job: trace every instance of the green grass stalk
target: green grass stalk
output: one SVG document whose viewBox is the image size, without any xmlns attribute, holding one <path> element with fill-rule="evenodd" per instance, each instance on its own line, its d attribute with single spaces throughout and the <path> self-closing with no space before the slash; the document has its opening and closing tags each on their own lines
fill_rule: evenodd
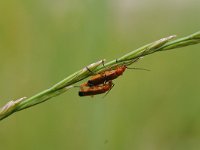
<svg viewBox="0 0 200 150">
<path fill-rule="evenodd" d="M 126 64 L 128 65 L 132 63 L 133 60 L 137 59 L 156 52 L 160 51 L 164 51 L 173 49 L 187 46 L 200 43 L 200 31 L 191 35 L 175 40 L 171 40 L 177 37 L 174 35 L 166 37 L 151 43 L 132 51 L 117 59 L 117 62 L 116 59 L 115 59 L 104 64 L 104 59 L 89 65 L 67 77 L 50 88 L 39 93 L 29 98 L 22 98 L 15 100 L 10 101 L 6 104 L 0 109 L 0 120 L 2 120 L 7 117 L 16 112 L 33 106 L 41 103 L 46 101 L 53 97 L 57 96 L 67 91 L 71 88 L 73 88 L 73 84 L 74 84 L 92 75 L 92 71 L 94 73 L 98 73 L 106 70 L 106 68 L 111 68 L 119 65 Z"/>
</svg>

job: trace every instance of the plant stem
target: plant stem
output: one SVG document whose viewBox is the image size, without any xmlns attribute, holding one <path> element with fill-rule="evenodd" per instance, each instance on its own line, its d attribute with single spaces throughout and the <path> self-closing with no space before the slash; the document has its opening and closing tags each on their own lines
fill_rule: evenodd
<svg viewBox="0 0 200 150">
<path fill-rule="evenodd" d="M 15 100 L 10 101 L 4 106 L 0 109 L 0 120 L 1 120 L 7 117 L 15 112 L 28 108 L 43 102 L 51 98 L 59 95 L 67 91 L 71 88 L 73 88 L 73 86 L 72 85 L 92 75 L 92 71 L 94 73 L 98 73 L 106 70 L 106 68 L 111 68 L 116 66 L 125 64 L 128 65 L 132 64 L 133 60 L 138 59 L 142 57 L 153 53 L 159 51 L 163 51 L 178 48 L 187 46 L 200 43 L 200 31 L 198 32 L 193 34 L 186 37 L 180 38 L 176 40 L 171 41 L 169 41 L 177 36 L 174 35 L 163 38 L 159 40 L 146 45 L 133 51 L 132 51 L 117 59 L 115 59 L 104 64 L 105 60 L 101 60 L 95 63 L 91 64 L 76 72 L 56 84 L 50 88 L 39 93 L 29 98 L 22 98 Z"/>
</svg>

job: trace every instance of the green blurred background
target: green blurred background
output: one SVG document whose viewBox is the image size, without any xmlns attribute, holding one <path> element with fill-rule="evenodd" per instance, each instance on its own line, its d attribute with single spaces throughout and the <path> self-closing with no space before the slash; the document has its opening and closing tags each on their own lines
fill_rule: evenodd
<svg viewBox="0 0 200 150">
<path fill-rule="evenodd" d="M 200 149 L 200 75 L 199 66 L 200 44 L 179 49 L 150 55 L 138 62 L 134 66 L 152 69 L 150 72 L 131 70 L 127 70 L 122 77 L 118 78 L 112 91 L 104 98 L 100 96 L 80 98 L 77 94 L 78 89 L 74 89 L 44 103 L 17 113 L 0 122 L 0 150 L 34 150 L 38 149 L 51 150 L 57 149 L 62 150 L 139 150 L 195 150 Z M 7 101 L 25 96 L 29 97 L 51 86 L 77 70 L 91 63 L 104 58 L 108 60 L 114 59 L 134 49 L 169 35 L 176 34 L 180 37 L 193 33 L 200 30 L 200 0 L 170 0 L 166 1 L 156 0 L 51 0 L 1 0 L 0 5 L 0 101 L 0 106 L 4 105 Z"/>
</svg>

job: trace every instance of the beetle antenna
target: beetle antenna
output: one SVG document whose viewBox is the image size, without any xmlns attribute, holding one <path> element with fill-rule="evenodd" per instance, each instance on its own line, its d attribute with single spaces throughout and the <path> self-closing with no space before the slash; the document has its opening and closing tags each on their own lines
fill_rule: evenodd
<svg viewBox="0 0 200 150">
<path fill-rule="evenodd" d="M 131 68 L 132 67 L 127 67 L 127 69 L 133 69 L 138 70 L 151 71 L 151 70 L 143 68 L 139 68 L 135 67 Z"/>
</svg>

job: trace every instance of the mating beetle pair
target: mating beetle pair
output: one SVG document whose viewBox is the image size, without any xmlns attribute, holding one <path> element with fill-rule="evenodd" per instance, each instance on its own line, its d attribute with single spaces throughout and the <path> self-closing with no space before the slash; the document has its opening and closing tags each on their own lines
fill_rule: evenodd
<svg viewBox="0 0 200 150">
<path fill-rule="evenodd" d="M 118 67 L 114 69 L 105 71 L 95 75 L 90 78 L 87 82 L 82 84 L 80 87 L 79 96 L 91 96 L 104 93 L 110 91 L 114 85 L 112 82 L 112 80 L 116 79 L 118 76 L 122 75 L 124 71 L 125 71 L 127 67 L 124 65 L 119 67 Z"/>
<path fill-rule="evenodd" d="M 109 69 L 103 72 L 101 72 L 92 76 L 87 82 L 80 85 L 79 97 L 80 96 L 93 96 L 99 94 L 105 93 L 110 91 L 114 85 L 112 81 L 113 80 L 117 78 L 121 75 L 122 75 L 125 70 L 128 69 L 134 69 L 150 71 L 148 69 L 138 68 L 128 68 L 127 65 L 129 65 L 139 60 L 142 57 L 138 57 L 138 58 L 131 60 L 126 64 L 124 64 L 120 66 L 118 66 L 113 69 Z M 86 67 L 91 73 L 93 71 L 91 71 Z M 118 62 L 117 58 L 116 61 L 117 62 Z M 104 63 L 103 64 L 104 66 Z"/>
</svg>

